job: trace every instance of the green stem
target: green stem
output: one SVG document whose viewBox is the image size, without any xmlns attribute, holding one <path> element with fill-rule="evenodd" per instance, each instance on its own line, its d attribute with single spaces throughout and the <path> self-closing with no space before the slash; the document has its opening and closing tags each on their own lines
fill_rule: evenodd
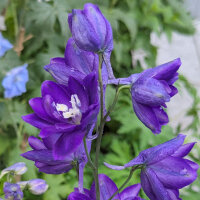
<svg viewBox="0 0 200 200">
<path fill-rule="evenodd" d="M 131 85 L 126 85 L 122 86 L 116 89 L 118 90 L 116 91 L 114 99 L 112 104 L 109 108 L 105 116 L 104 115 L 104 120 L 105 122 L 107 118 L 113 110 L 116 104 L 121 90 L 124 89 L 130 89 Z"/>
<path fill-rule="evenodd" d="M 98 165 L 100 149 L 101 143 L 103 133 L 103 129 L 105 124 L 103 117 L 104 119 L 103 112 L 103 89 L 102 72 L 102 67 L 103 55 L 101 54 L 99 54 L 99 64 L 98 75 L 99 79 L 100 93 L 100 121 L 99 134 L 97 139 L 96 148 L 95 166 L 94 177 L 95 175 L 95 180 L 96 198 L 98 200 L 100 200 L 100 192 L 99 188 L 98 173 Z"/>
<path fill-rule="evenodd" d="M 120 187 L 108 200 L 112 200 L 113 196 L 114 198 L 116 194 L 117 195 L 124 187 L 130 180 L 135 170 L 138 169 L 138 166 L 134 167 L 131 168 L 131 169 L 128 177 L 125 181 Z"/>
</svg>

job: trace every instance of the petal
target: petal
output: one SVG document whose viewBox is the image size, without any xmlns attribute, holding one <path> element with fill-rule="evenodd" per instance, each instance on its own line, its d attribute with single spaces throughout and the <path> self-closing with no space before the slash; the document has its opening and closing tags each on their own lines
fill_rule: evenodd
<svg viewBox="0 0 200 200">
<path fill-rule="evenodd" d="M 111 52 L 105 52 L 103 55 L 103 60 L 105 64 L 107 71 L 107 72 L 109 79 L 115 79 L 115 78 L 111 64 L 110 60 Z"/>
<path fill-rule="evenodd" d="M 62 86 L 52 81 L 44 81 L 42 84 L 41 89 L 42 97 L 45 97 L 47 95 L 51 96 L 53 99 L 55 103 L 63 104 L 67 104 L 65 105 L 70 106 L 69 101 L 70 101 L 70 97 L 68 93 L 61 87 Z"/>
<path fill-rule="evenodd" d="M 48 165 L 41 167 L 39 167 L 39 171 L 47 174 L 59 174 L 66 173 L 74 167 L 70 164 L 58 164 L 56 165 Z"/>
<path fill-rule="evenodd" d="M 77 130 L 75 131 L 74 131 L 70 134 L 62 134 L 58 140 L 57 141 L 53 150 L 53 153 L 54 159 L 59 160 L 65 159 L 65 158 L 77 149 L 83 140 L 83 138 L 85 134 L 82 130 Z"/>
<path fill-rule="evenodd" d="M 104 162 L 104 165 L 109 168 L 115 170 L 121 170 L 125 169 L 125 166 L 120 166 L 108 164 L 109 163 Z"/>
<path fill-rule="evenodd" d="M 77 76 L 82 79 L 83 79 L 85 75 L 80 71 L 79 71 L 71 66 L 66 64 L 65 59 L 63 58 L 53 58 L 52 60 L 51 58 L 50 64 L 46 65 L 44 68 L 45 70 L 49 72 L 56 81 L 61 84 L 68 85 L 68 82 L 69 76 L 77 77 Z"/>
<path fill-rule="evenodd" d="M 191 151 L 194 146 L 196 142 L 192 142 L 194 143 L 189 143 L 185 144 L 180 147 L 179 148 L 176 152 L 175 150 L 175 153 L 171 156 L 176 157 L 184 157 Z"/>
<path fill-rule="evenodd" d="M 197 177 L 197 172 L 187 164 L 184 159 L 176 157 L 168 156 L 167 158 L 150 166 L 154 171 L 159 179 L 163 184 L 165 187 L 173 189 L 175 188 L 178 189 L 182 188 L 192 183 Z"/>
<path fill-rule="evenodd" d="M 144 125 L 150 129 L 151 129 L 152 132 L 156 134 L 156 133 L 160 133 L 161 131 L 161 126 L 153 110 L 154 109 L 148 106 L 144 105 L 143 105 L 135 101 L 134 97 L 132 95 L 132 100 L 133 108 L 135 112 L 135 113 L 139 119 Z"/>
<path fill-rule="evenodd" d="M 37 97 L 29 100 L 29 104 L 35 113 L 35 114 L 44 120 L 51 122 L 53 122 L 53 120 L 46 112 L 43 106 L 42 99 L 41 97 Z"/>
<path fill-rule="evenodd" d="M 172 97 L 176 94 L 178 93 L 178 89 L 175 87 L 171 85 L 170 86 L 171 91 L 170 94 L 171 98 Z"/>
<path fill-rule="evenodd" d="M 185 159 L 184 159 L 187 164 L 190 165 L 191 168 L 196 171 L 199 169 L 199 165 L 196 163 L 192 161 Z"/>
<path fill-rule="evenodd" d="M 35 114 L 27 114 L 29 115 L 22 116 L 22 119 L 26 122 L 32 125 L 32 126 L 36 126 L 35 127 L 40 129 L 48 126 L 51 125 L 51 124 L 44 120 L 40 118 Z"/>
<path fill-rule="evenodd" d="M 153 77 L 160 80 L 170 80 L 174 75 L 177 71 L 181 65 L 181 61 L 180 58 L 178 58 L 170 62 L 163 64 L 152 69 L 153 70 L 152 73 L 152 77 Z"/>
<path fill-rule="evenodd" d="M 131 89 L 132 98 L 133 98 L 139 103 L 152 106 L 159 106 L 166 102 L 169 102 L 170 100 L 170 95 L 169 95 L 165 85 L 161 82 L 155 79 L 151 78 L 148 79 L 144 81 L 140 81 L 140 79 L 134 84 L 133 85 Z"/>
<path fill-rule="evenodd" d="M 154 107 L 153 110 L 161 126 L 162 125 L 166 125 L 169 121 L 168 116 L 164 110 L 160 107 Z"/>
<path fill-rule="evenodd" d="M 126 200 L 127 197 L 127 199 L 129 198 L 133 198 L 137 196 L 138 196 L 141 186 L 140 184 L 136 184 L 125 188 L 120 194 L 120 196 L 121 200 Z"/>
<path fill-rule="evenodd" d="M 77 192 L 72 192 L 68 197 L 68 199 L 66 200 L 93 200 L 91 198 L 84 194 Z"/>
<path fill-rule="evenodd" d="M 100 196 L 101 200 L 108 200 L 118 189 L 115 183 L 107 176 L 103 174 L 99 174 L 99 180 L 100 192 Z M 91 197 L 95 197 L 93 198 L 96 199 L 95 196 L 96 196 L 95 191 L 95 184 L 94 181 L 91 187 Z M 120 199 L 120 197 L 118 193 L 115 197 L 112 198 L 117 199 L 121 200 Z"/>
<path fill-rule="evenodd" d="M 78 76 L 80 78 L 83 78 L 88 74 L 92 72 L 98 73 L 98 55 L 94 53 L 82 50 L 77 46 L 72 38 L 71 37 L 68 41 L 65 51 L 65 61 L 67 65 L 84 75 L 84 77 L 82 77 Z M 77 76 L 73 76 L 73 77 L 77 77 Z"/>
<path fill-rule="evenodd" d="M 39 150 L 46 149 L 46 148 L 43 142 L 37 138 L 33 136 L 30 136 L 28 139 L 29 145 L 35 150 Z"/>
<path fill-rule="evenodd" d="M 183 199 L 179 198 L 179 191 L 177 190 L 172 189 L 174 190 L 171 189 L 167 189 L 169 195 L 172 200 L 181 200 Z"/>
<path fill-rule="evenodd" d="M 144 150 L 135 158 L 128 163 L 123 166 L 127 167 L 131 167 L 135 165 L 142 164 L 147 164 L 149 165 L 157 162 L 162 160 L 171 155 L 182 145 L 184 141 L 185 135 L 179 134 L 177 137 L 164 143 L 148 149 Z"/>
<path fill-rule="evenodd" d="M 167 191 L 164 187 L 162 183 L 160 181 L 152 169 L 148 168 L 144 169 L 146 170 L 142 170 L 141 177 L 141 184 L 144 191 L 151 200 L 171 200 L 171 199 Z"/>
</svg>

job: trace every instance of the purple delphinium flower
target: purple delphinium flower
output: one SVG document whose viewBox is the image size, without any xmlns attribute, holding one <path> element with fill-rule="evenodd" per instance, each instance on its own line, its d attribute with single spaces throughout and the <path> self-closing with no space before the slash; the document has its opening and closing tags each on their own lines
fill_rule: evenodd
<svg viewBox="0 0 200 200">
<path fill-rule="evenodd" d="M 7 40 L 3 37 L 1 31 L 0 33 L 0 57 L 2 57 L 6 52 L 7 51 L 13 48 L 13 45 Z"/>
<path fill-rule="evenodd" d="M 28 75 L 27 64 L 24 64 L 24 65 L 16 67 L 9 71 L 4 78 L 2 82 L 2 86 L 3 86 L 5 90 L 4 93 L 4 97 L 7 98 L 11 98 L 16 96 L 20 96 L 22 93 L 26 92 L 26 84 L 29 78 Z"/>
<path fill-rule="evenodd" d="M 19 185 L 17 184 L 5 182 L 4 185 L 3 192 L 4 190 L 5 198 L 7 200 L 22 200 L 23 198 L 23 192 L 21 190 Z"/>
<path fill-rule="evenodd" d="M 69 14 L 68 19 L 69 26 L 72 33 L 73 38 L 78 47 L 86 51 L 95 52 L 110 52 L 113 48 L 113 42 L 112 29 L 110 24 L 106 18 L 104 17 L 99 8 L 95 5 L 91 3 L 88 3 L 84 5 L 84 9 L 83 10 L 73 9 L 71 14 Z"/>
<path fill-rule="evenodd" d="M 141 169 L 141 184 L 144 191 L 151 200 L 167 200 L 180 199 L 178 190 L 192 183 L 197 177 L 198 164 L 189 160 L 184 158 L 191 150 L 195 143 L 191 143 L 183 144 L 186 135 L 179 134 L 177 137 L 169 141 L 154 147 L 147 149 L 143 151 L 135 158 L 128 163 L 123 166 L 116 166 L 105 163 L 106 166 L 112 169 L 121 170 L 128 167 L 139 166 Z"/>
<path fill-rule="evenodd" d="M 96 121 L 99 110 L 99 99 L 97 79 L 95 73 L 91 73 L 82 80 L 78 80 L 70 76 L 67 86 L 56 83 L 52 81 L 47 81 L 43 82 L 41 92 L 43 97 L 34 98 L 29 101 L 30 105 L 35 113 L 27 115 L 22 117 L 24 121 L 40 129 L 40 137 L 45 138 L 53 134 L 58 134 L 59 136 L 56 142 L 53 146 L 53 155 L 54 159 L 61 160 L 66 158 L 70 154 L 76 150 L 83 140 L 83 137 L 88 133 L 90 128 Z"/>
<path fill-rule="evenodd" d="M 160 133 L 162 125 L 168 124 L 168 117 L 162 107 L 166 107 L 165 103 L 170 101 L 170 98 L 174 96 L 178 92 L 177 88 L 173 86 L 174 82 L 178 79 L 178 75 L 177 71 L 182 63 L 179 58 L 172 61 L 156 67 L 154 68 L 148 69 L 139 74 L 134 74 L 127 78 L 116 79 L 108 81 L 109 83 L 116 84 L 132 84 L 131 90 L 131 94 L 132 98 L 133 108 L 137 116 L 145 126 L 146 126 L 154 133 Z"/>
<path fill-rule="evenodd" d="M 118 189 L 115 183 L 107 176 L 103 174 L 99 174 L 100 193 L 100 200 L 108 200 Z M 141 186 L 140 184 L 135 184 L 124 189 L 121 193 L 117 193 L 117 195 L 112 199 L 125 200 L 142 200 L 139 196 L 138 198 L 138 194 L 140 190 Z M 90 190 L 84 189 L 84 192 L 82 193 L 78 192 L 78 191 L 76 188 L 75 191 L 70 194 L 67 200 L 96 200 L 95 183 L 93 183 Z"/>
</svg>

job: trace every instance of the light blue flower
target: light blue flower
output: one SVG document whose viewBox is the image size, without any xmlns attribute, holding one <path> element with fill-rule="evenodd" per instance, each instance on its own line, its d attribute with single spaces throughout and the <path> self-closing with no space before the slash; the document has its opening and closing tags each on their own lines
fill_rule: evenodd
<svg viewBox="0 0 200 200">
<path fill-rule="evenodd" d="M 4 78 L 2 82 L 2 86 L 3 86 L 5 90 L 4 93 L 4 97 L 7 98 L 11 98 L 16 96 L 20 96 L 22 93 L 26 92 L 26 82 L 27 82 L 29 78 L 28 76 L 28 72 L 27 68 L 28 64 L 23 64 L 25 65 L 19 66 L 9 71 Z"/>
<path fill-rule="evenodd" d="M 13 49 L 13 45 L 7 40 L 2 36 L 1 31 L 0 33 L 0 57 L 2 57 L 5 53 L 7 51 L 11 49 L 12 47 Z"/>
</svg>

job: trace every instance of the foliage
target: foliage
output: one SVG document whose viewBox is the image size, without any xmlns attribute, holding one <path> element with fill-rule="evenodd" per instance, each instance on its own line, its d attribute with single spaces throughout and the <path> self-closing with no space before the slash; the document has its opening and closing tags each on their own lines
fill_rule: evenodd
<svg viewBox="0 0 200 200">
<path fill-rule="evenodd" d="M 67 24 L 67 14 L 74 8 L 82 8 L 87 1 L 83 0 L 52 0 L 48 2 L 44 1 L 20 0 L 0 0 L 0 11 L 5 17 L 5 22 L 8 29 L 2 33 L 7 38 L 15 45 L 14 50 L 10 50 L 4 57 L 0 58 L 0 65 L 1 69 L 0 82 L 7 72 L 14 67 L 24 63 L 28 63 L 29 77 L 29 81 L 27 85 L 27 92 L 21 96 L 11 100 L 3 99 L 3 89 L 0 85 L 0 170 L 16 162 L 21 161 L 25 162 L 29 168 L 29 173 L 22 177 L 22 180 L 39 177 L 45 179 L 51 188 L 42 196 L 36 198 L 39 199 L 57 200 L 62 199 L 66 199 L 66 195 L 70 193 L 76 185 L 76 175 L 73 171 L 66 175 L 46 175 L 37 172 L 32 162 L 26 160 L 20 157 L 20 154 L 28 150 L 27 139 L 29 135 L 37 135 L 38 131 L 30 125 L 26 124 L 21 120 L 21 116 L 31 112 L 27 100 L 33 97 L 40 96 L 40 83 L 46 79 L 51 79 L 50 75 L 43 70 L 43 66 L 49 63 L 51 57 L 57 57 L 62 56 L 64 51 L 67 40 L 70 36 L 69 30 Z M 113 29 L 115 50 L 112 55 L 112 64 L 116 77 L 120 76 L 124 77 L 131 73 L 141 71 L 141 62 L 133 60 L 135 51 L 142 49 L 146 52 L 145 62 L 151 67 L 155 66 L 157 48 L 150 43 L 150 33 L 155 32 L 159 35 L 164 32 L 170 40 L 173 31 L 177 31 L 185 34 L 190 34 L 194 33 L 194 28 L 190 17 L 183 8 L 181 0 L 142 0 L 138 1 L 128 0 L 92 0 L 91 2 L 98 4 L 107 18 L 111 23 Z M 127 92 L 121 94 L 115 110 L 111 116 L 112 120 L 105 128 L 106 133 L 103 138 L 102 151 L 100 162 L 104 161 L 119 165 L 128 161 L 141 150 L 165 141 L 173 137 L 173 130 L 167 125 L 160 136 L 154 137 L 137 118 L 132 111 L 132 106 Z M 195 90 L 185 78 L 181 76 L 181 80 L 192 96 L 194 101 L 192 106 L 187 114 L 194 118 L 193 123 L 186 129 L 197 132 L 199 121 L 198 113 L 200 100 Z M 100 170 L 111 176 L 119 187 L 120 181 L 127 176 L 128 171 L 126 170 L 120 172 L 112 171 L 101 165 Z M 183 199 L 191 198 L 196 200 L 198 193 L 191 188 L 200 187 L 198 179 L 191 187 L 186 189 L 185 195 Z M 92 181 L 90 171 L 86 171 L 85 185 L 89 187 Z M 107 93 L 107 102 L 111 102 L 112 95 L 115 91 L 113 87 L 109 87 Z M 198 161 L 200 153 L 200 149 L 196 148 L 196 153 L 191 155 L 194 160 Z M 139 182 L 138 174 L 136 173 L 130 184 Z M 36 199 L 34 195 L 27 194 L 26 199 Z"/>
</svg>

